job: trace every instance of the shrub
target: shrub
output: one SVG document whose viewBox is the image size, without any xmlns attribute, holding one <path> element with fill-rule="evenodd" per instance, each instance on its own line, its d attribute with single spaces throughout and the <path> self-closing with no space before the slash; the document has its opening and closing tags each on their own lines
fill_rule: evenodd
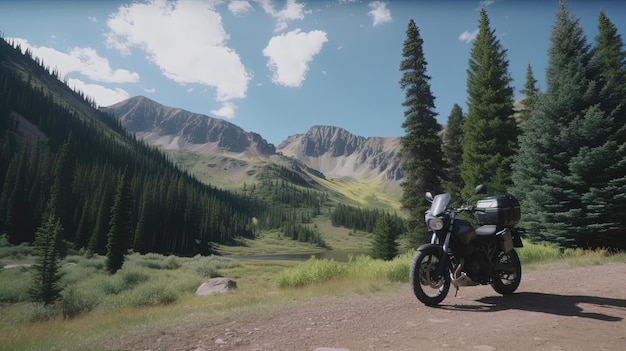
<svg viewBox="0 0 626 351">
<path fill-rule="evenodd" d="M 30 269 L 26 267 L 17 267 L 0 270 L 0 303 L 13 303 L 30 300 L 28 291 L 31 284 L 31 278 Z"/>
<path fill-rule="evenodd" d="M 99 302 L 96 296 L 83 290 L 79 290 L 75 287 L 71 287 L 63 292 L 62 296 L 61 307 L 63 317 L 67 319 L 72 318 L 82 313 L 88 312 L 94 309 L 94 308 Z"/>
<path fill-rule="evenodd" d="M 153 282 L 141 285 L 136 289 L 132 291 L 130 301 L 132 307 L 138 307 L 170 304 L 177 300 L 178 296 L 170 287 L 160 282 Z"/>
</svg>

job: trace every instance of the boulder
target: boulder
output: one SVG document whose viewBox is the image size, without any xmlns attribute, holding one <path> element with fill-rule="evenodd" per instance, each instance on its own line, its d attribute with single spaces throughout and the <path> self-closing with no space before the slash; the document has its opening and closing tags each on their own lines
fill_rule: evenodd
<svg viewBox="0 0 626 351">
<path fill-rule="evenodd" d="M 211 278 L 205 282 L 200 285 L 197 289 L 195 293 L 200 296 L 205 296 L 228 292 L 229 291 L 237 288 L 237 284 L 234 280 L 227 278 Z"/>
</svg>

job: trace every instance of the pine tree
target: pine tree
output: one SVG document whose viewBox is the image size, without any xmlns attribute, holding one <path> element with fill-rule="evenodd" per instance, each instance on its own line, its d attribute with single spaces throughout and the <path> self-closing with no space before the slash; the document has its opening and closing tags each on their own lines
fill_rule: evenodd
<svg viewBox="0 0 626 351">
<path fill-rule="evenodd" d="M 626 220 L 624 216 L 626 209 L 626 175 L 626 54 L 623 50 L 624 44 L 615 26 L 601 9 L 598 24 L 598 33 L 595 39 L 595 46 L 591 60 L 591 67 L 598 74 L 594 80 L 599 96 L 599 102 L 589 114 L 596 113 L 595 120 L 597 125 L 590 124 L 586 143 L 572 163 L 577 167 L 570 166 L 573 173 L 577 174 L 584 180 L 586 187 L 581 197 L 585 211 L 586 230 L 584 234 L 576 238 L 577 243 L 582 246 L 626 248 Z"/>
<path fill-rule="evenodd" d="M 398 254 L 398 245 L 397 241 L 400 233 L 395 223 L 390 214 L 383 214 L 376 221 L 373 233 L 372 248 L 371 256 L 376 259 L 391 260 Z"/>
<path fill-rule="evenodd" d="M 29 291 L 30 295 L 34 300 L 46 304 L 50 304 L 57 300 L 60 296 L 62 289 L 59 285 L 62 275 L 60 272 L 60 248 L 63 236 L 63 229 L 59 220 L 51 212 L 45 223 L 37 229 L 34 243 L 36 256 L 34 267 L 33 284 Z"/>
<path fill-rule="evenodd" d="M 423 241 L 426 232 L 423 217 L 424 212 L 428 207 L 424 198 L 425 191 L 441 191 L 445 168 L 441 146 L 441 140 L 437 133 L 442 129 L 436 119 L 434 97 L 431 92 L 429 82 L 430 78 L 426 72 L 427 63 L 423 53 L 423 41 L 420 36 L 419 29 L 411 18 L 406 31 L 407 36 L 404 42 L 402 55 L 404 59 L 399 66 L 403 74 L 399 84 L 406 95 L 406 100 L 401 104 L 406 108 L 404 114 L 405 120 L 402 126 L 407 134 L 401 137 L 401 148 L 398 156 L 404 160 L 403 169 L 406 173 L 406 180 L 402 183 L 403 191 L 401 201 L 403 208 L 409 211 L 408 228 L 412 239 Z"/>
<path fill-rule="evenodd" d="M 463 143 L 463 125 L 465 117 L 460 106 L 455 103 L 449 115 L 447 125 L 445 129 L 443 149 L 445 160 L 448 166 L 447 170 L 448 174 L 448 179 L 445 183 L 445 191 L 451 194 L 453 199 L 462 199 L 462 190 L 464 186 L 463 180 L 461 176 L 460 167 L 462 162 L 463 152 L 462 141 Z"/>
<path fill-rule="evenodd" d="M 506 52 L 495 35 L 495 31 L 490 29 L 490 23 L 486 12 L 484 8 L 480 12 L 479 31 L 471 49 L 471 55 L 467 72 L 468 113 L 463 128 L 463 158 L 461 168 L 461 172 L 465 185 L 463 193 L 466 198 L 473 195 L 476 185 L 483 183 L 488 185 L 489 192 L 495 194 L 506 193 L 511 182 L 511 169 L 512 157 L 516 154 L 518 130 L 513 115 L 513 89 L 510 85 L 511 80 L 508 70 L 508 61 L 506 57 Z"/>
<path fill-rule="evenodd" d="M 526 74 L 526 80 L 523 88 L 520 92 L 524 94 L 524 96 L 521 102 L 521 108 L 518 113 L 519 113 L 519 119 L 518 123 L 522 126 L 524 125 L 530 117 L 530 115 L 535 108 L 537 97 L 538 99 L 539 90 L 536 85 L 537 81 L 534 77 L 531 65 L 528 63 Z"/>
<path fill-rule="evenodd" d="M 520 200 L 523 213 L 520 225 L 525 228 L 531 239 L 557 242 L 564 247 L 574 245 L 575 238 L 585 228 L 581 221 L 584 217 L 583 205 L 581 201 L 581 192 L 584 188 L 584 176 L 573 169 L 584 169 L 587 156 L 578 154 L 592 135 L 597 133 L 593 129 L 601 125 L 597 122 L 601 117 L 596 108 L 590 111 L 590 106 L 597 101 L 589 71 L 590 49 L 579 23 L 566 9 L 564 2 L 560 2 L 560 7 L 551 36 L 551 43 L 548 66 L 546 70 L 546 93 L 539 96 L 536 102 L 536 108 L 531 114 L 520 140 L 520 151 L 515 160 L 513 177 L 514 183 L 513 192 Z"/>
<path fill-rule="evenodd" d="M 106 266 L 108 271 L 113 274 L 121 268 L 124 262 L 126 252 L 130 246 L 134 231 L 132 220 L 133 212 L 133 199 L 126 171 L 124 171 L 119 182 L 115 197 L 114 205 L 111 209 L 110 229 L 107 236 L 107 243 Z"/>
</svg>

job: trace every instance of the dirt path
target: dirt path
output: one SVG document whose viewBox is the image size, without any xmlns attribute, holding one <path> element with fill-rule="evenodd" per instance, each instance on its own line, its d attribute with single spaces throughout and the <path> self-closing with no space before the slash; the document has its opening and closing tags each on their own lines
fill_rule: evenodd
<svg viewBox="0 0 626 351">
<path fill-rule="evenodd" d="M 342 350 L 480 350 L 623 350 L 626 346 L 626 264 L 606 264 L 608 265 L 524 273 L 521 286 L 513 296 L 503 297 L 497 294 L 488 286 L 462 288 L 454 298 L 454 288 L 439 308 L 428 308 L 416 300 L 407 284 L 399 293 L 369 296 L 333 297 L 312 299 L 291 304 L 274 314 L 253 320 L 233 320 L 225 324 L 198 326 L 196 330 L 165 331 L 158 340 L 147 341 L 142 345 L 133 345 L 132 350 L 186 350 L 197 351 L 220 350 L 308 350 L 313 351 Z"/>
</svg>

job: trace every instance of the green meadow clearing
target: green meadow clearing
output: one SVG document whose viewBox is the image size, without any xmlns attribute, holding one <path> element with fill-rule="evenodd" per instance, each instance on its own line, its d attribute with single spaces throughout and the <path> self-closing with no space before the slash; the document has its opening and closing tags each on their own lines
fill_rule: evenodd
<svg viewBox="0 0 626 351">
<path fill-rule="evenodd" d="M 0 240 L 0 320 L 0 350 L 13 350 L 98 349 L 109 338 L 119 338 L 161 328 L 165 325 L 184 325 L 202 320 L 220 321 L 233 316 L 250 317 L 292 301 L 330 295 L 392 293 L 407 284 L 412 252 L 405 252 L 391 261 L 375 260 L 364 254 L 351 256 L 347 262 L 311 258 L 305 261 L 232 258 L 227 255 L 244 255 L 256 253 L 313 253 L 320 250 L 313 246 L 282 238 L 276 233 L 266 233 L 258 239 L 235 247 L 220 248 L 226 256 L 193 257 L 129 254 L 122 269 L 114 275 L 107 274 L 104 257 L 83 252 L 71 252 L 62 263 L 62 299 L 55 304 L 46 306 L 30 301 L 28 291 L 31 281 L 32 248 L 26 245 L 12 246 Z M 626 262 L 626 253 L 613 254 L 603 250 L 589 251 L 578 249 L 561 250 L 554 244 L 525 242 L 525 247 L 518 250 L 525 270 L 538 270 L 603 264 L 610 262 Z M 369 234 L 355 232 L 342 228 L 327 228 L 333 234 L 325 236 L 331 247 L 342 250 L 368 250 Z M 238 287 L 234 292 L 207 297 L 194 295 L 196 288 L 210 277 L 227 277 L 236 280 Z"/>
</svg>

